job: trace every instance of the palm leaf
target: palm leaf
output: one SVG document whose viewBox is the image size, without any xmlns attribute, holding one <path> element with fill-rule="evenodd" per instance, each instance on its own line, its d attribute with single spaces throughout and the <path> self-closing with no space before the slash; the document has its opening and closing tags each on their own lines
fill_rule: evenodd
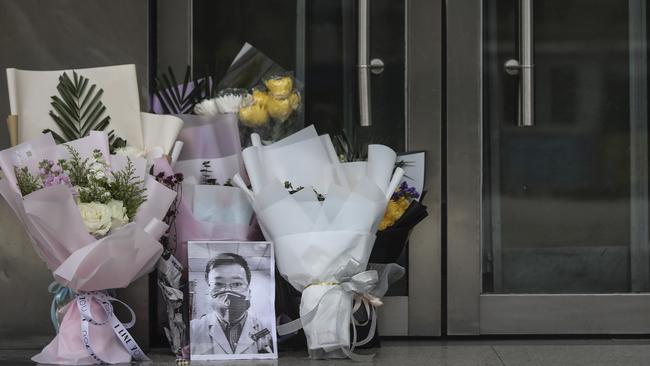
<svg viewBox="0 0 650 366">
<path fill-rule="evenodd" d="M 213 71 L 206 68 L 205 75 L 192 79 L 192 68 L 187 66 L 181 84 L 170 66 L 167 71 L 154 79 L 154 93 L 158 100 L 164 114 L 188 114 L 193 113 L 194 106 L 203 100 L 216 97 L 218 92 L 218 80 L 224 72 L 224 68 L 215 67 Z"/>
<path fill-rule="evenodd" d="M 90 84 L 89 79 L 73 71 L 72 80 L 65 71 L 59 78 L 59 83 L 57 87 L 58 96 L 51 96 L 51 105 L 53 109 L 49 114 L 60 131 L 56 132 L 49 129 L 42 131 L 46 133 L 50 132 L 57 143 L 64 143 L 88 136 L 91 131 L 104 131 L 109 127 L 110 117 L 106 113 L 106 109 L 101 100 L 103 89 L 98 88 L 96 84 Z M 108 134 L 112 149 L 124 146 L 126 141 L 115 136 L 111 130 Z"/>
<path fill-rule="evenodd" d="M 191 69 L 188 65 L 186 69 L 182 84 L 178 82 L 176 77 L 171 67 L 168 67 L 167 72 L 154 79 L 155 90 L 155 94 L 159 100 L 164 113 L 177 114 L 182 114 L 191 113 L 197 101 L 196 96 L 197 91 L 196 82 L 191 79 Z"/>
</svg>

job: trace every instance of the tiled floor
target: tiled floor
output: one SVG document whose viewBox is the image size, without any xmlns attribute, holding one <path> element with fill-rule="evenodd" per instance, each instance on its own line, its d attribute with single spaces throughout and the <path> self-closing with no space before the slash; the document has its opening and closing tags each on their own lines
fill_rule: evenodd
<svg viewBox="0 0 650 366">
<path fill-rule="evenodd" d="M 572 366 L 587 365 L 591 366 L 650 365 L 650 340 L 635 339 L 631 340 L 465 340 L 443 341 L 419 340 L 385 341 L 382 348 L 376 350 L 375 365 L 398 366 L 416 365 L 437 366 L 512 366 L 539 366 L 543 365 L 562 366 Z M 314 361 L 307 359 L 304 352 L 281 353 L 278 361 L 263 361 L 199 362 L 193 362 L 192 365 L 207 365 L 214 364 L 228 366 L 249 366 L 283 365 L 298 366 L 306 365 L 327 366 L 355 365 L 355 363 L 347 360 L 325 361 Z M 0 348 L 0 365 L 32 365 L 28 358 L 37 350 L 25 349 L 5 349 Z M 172 356 L 166 354 L 165 349 L 149 352 L 155 366 L 172 366 L 176 364 Z"/>
</svg>

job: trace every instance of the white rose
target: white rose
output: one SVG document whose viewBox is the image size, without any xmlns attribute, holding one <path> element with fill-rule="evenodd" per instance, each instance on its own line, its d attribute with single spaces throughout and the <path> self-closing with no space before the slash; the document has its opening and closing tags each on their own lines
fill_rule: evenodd
<svg viewBox="0 0 650 366">
<path fill-rule="evenodd" d="M 127 215 L 126 207 L 124 207 L 123 202 L 118 200 L 110 200 L 106 205 L 110 211 L 112 222 L 111 229 L 115 229 L 125 225 L 130 221 Z"/>
<path fill-rule="evenodd" d="M 96 180 L 100 180 L 106 177 L 106 174 L 102 171 L 98 171 L 94 173 L 94 177 Z"/>
<path fill-rule="evenodd" d="M 115 149 L 115 155 L 128 156 L 143 157 L 145 152 L 133 146 L 126 146 L 119 148 Z"/>
<path fill-rule="evenodd" d="M 96 202 L 92 202 L 90 203 L 79 203 L 78 206 L 82 219 L 89 233 L 94 236 L 104 236 L 110 230 L 112 222 L 111 212 L 108 207 L 109 206 Z"/>
</svg>

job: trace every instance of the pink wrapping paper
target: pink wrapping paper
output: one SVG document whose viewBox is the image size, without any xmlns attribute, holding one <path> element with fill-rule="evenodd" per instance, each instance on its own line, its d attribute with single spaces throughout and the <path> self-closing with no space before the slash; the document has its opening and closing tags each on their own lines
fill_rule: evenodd
<svg viewBox="0 0 650 366">
<path fill-rule="evenodd" d="M 126 287 L 134 280 L 153 269 L 163 250 L 158 240 L 166 229 L 166 225 L 161 221 L 175 197 L 175 193 L 150 177 L 145 178 L 147 201 L 141 205 L 133 222 L 115 230 L 98 240 L 87 233 L 70 189 L 62 184 L 44 188 L 22 197 L 16 185 L 13 167 L 18 161 L 32 170 L 32 165 L 45 158 L 66 153 L 64 147 L 56 146 L 48 134 L 12 148 L 0 152 L 0 166 L 6 178 L 0 180 L 0 192 L 24 226 L 31 239 L 36 251 L 53 273 L 56 281 L 78 293 Z M 67 307 L 58 335 L 33 360 L 38 363 L 75 365 L 97 363 L 82 343 L 82 330 L 79 310 L 74 301 Z M 109 325 L 98 326 L 90 325 L 89 332 L 92 349 L 104 362 L 111 363 L 129 362 L 132 358 Z M 107 137 L 103 134 L 88 136 L 83 142 L 75 141 L 75 145 L 96 143 L 79 149 L 83 156 L 93 152 L 89 146 L 101 146 Z M 107 314 L 96 300 L 91 300 L 91 310 L 96 319 L 105 319 Z M 17 159 L 17 153 L 24 153 L 29 159 Z M 143 162 L 135 161 L 136 166 Z"/>
<path fill-rule="evenodd" d="M 192 240 L 234 240 L 253 241 L 261 238 L 261 233 L 255 219 L 248 225 L 242 225 L 211 223 L 198 220 L 193 214 L 186 196 L 182 195 L 176 218 L 177 249 L 176 247 L 175 257 L 185 266 L 187 265 L 187 241 Z M 174 173 L 166 159 L 157 159 L 153 161 L 154 175 L 162 172 L 166 175 L 170 175 Z"/>
<path fill-rule="evenodd" d="M 71 301 L 64 309 L 65 314 L 57 335 L 40 353 L 33 357 L 32 361 L 42 364 L 82 365 L 95 364 L 96 360 L 89 355 L 82 342 L 80 332 L 81 315 L 75 301 Z M 110 364 L 127 363 L 131 362 L 131 355 L 116 338 L 112 330 L 107 325 L 97 326 L 90 324 L 90 337 L 92 342 L 93 350 L 99 358 Z M 102 314 L 101 306 L 94 300 L 91 304 L 92 314 Z"/>
</svg>

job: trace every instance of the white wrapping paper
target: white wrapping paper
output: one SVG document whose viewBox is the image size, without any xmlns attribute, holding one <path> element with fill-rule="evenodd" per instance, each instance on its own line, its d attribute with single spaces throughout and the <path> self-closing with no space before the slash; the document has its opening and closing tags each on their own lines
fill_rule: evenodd
<svg viewBox="0 0 650 366">
<path fill-rule="evenodd" d="M 257 137 L 252 138 L 255 145 L 244 150 L 243 155 L 253 191 L 247 189 L 243 180 L 236 177 L 235 182 L 248 194 L 265 236 L 275 244 L 277 269 L 296 289 L 303 292 L 300 312 L 302 317 L 313 317 L 304 326 L 310 353 L 314 358 L 349 356 L 352 340 L 349 332 L 353 295 L 344 282 L 354 275 L 365 271 L 378 224 L 385 210 L 388 200 L 403 175 L 401 168 L 394 169 L 396 154 L 384 145 L 370 145 L 368 162 L 340 164 L 328 136 L 318 136 L 313 127 L 309 127 L 270 146 L 261 146 Z M 300 186 L 305 188 L 292 195 L 284 187 L 284 181 L 289 181 L 295 188 Z M 326 197 L 322 203 L 318 201 L 314 189 Z M 345 276 L 341 275 L 344 268 Z"/>
<path fill-rule="evenodd" d="M 143 149 L 143 137 L 141 128 L 133 128 L 140 125 L 140 109 L 136 70 L 134 64 L 82 69 L 73 70 L 90 80 L 88 81 L 95 84 L 104 91 L 101 99 L 107 110 L 107 114 L 111 117 L 109 128 L 115 130 L 116 134 L 138 148 Z M 56 126 L 49 115 L 49 111 L 53 109 L 50 103 L 52 96 L 58 95 L 57 87 L 60 77 L 64 71 L 72 78 L 72 70 L 40 71 L 21 70 L 13 68 L 8 68 L 7 73 L 11 114 L 20 116 L 19 135 L 22 141 L 26 141 L 36 137 L 46 128 L 57 130 Z"/>
<path fill-rule="evenodd" d="M 39 137 L 44 129 L 59 130 L 49 113 L 53 109 L 51 105 L 51 97 L 59 94 L 56 88 L 59 82 L 59 78 L 65 71 L 71 78 L 73 71 L 89 79 L 89 83 L 94 84 L 103 90 L 101 100 L 106 108 L 106 115 L 111 117 L 107 132 L 113 130 L 116 136 L 125 139 L 128 145 L 137 148 L 150 160 L 166 155 L 171 155 L 178 134 L 183 124 L 182 120 L 176 116 L 141 113 L 135 64 L 71 70 L 39 71 L 21 70 L 13 68 L 7 69 L 8 88 L 11 114 L 19 116 L 18 135 L 21 141 L 28 141 Z"/>
</svg>

